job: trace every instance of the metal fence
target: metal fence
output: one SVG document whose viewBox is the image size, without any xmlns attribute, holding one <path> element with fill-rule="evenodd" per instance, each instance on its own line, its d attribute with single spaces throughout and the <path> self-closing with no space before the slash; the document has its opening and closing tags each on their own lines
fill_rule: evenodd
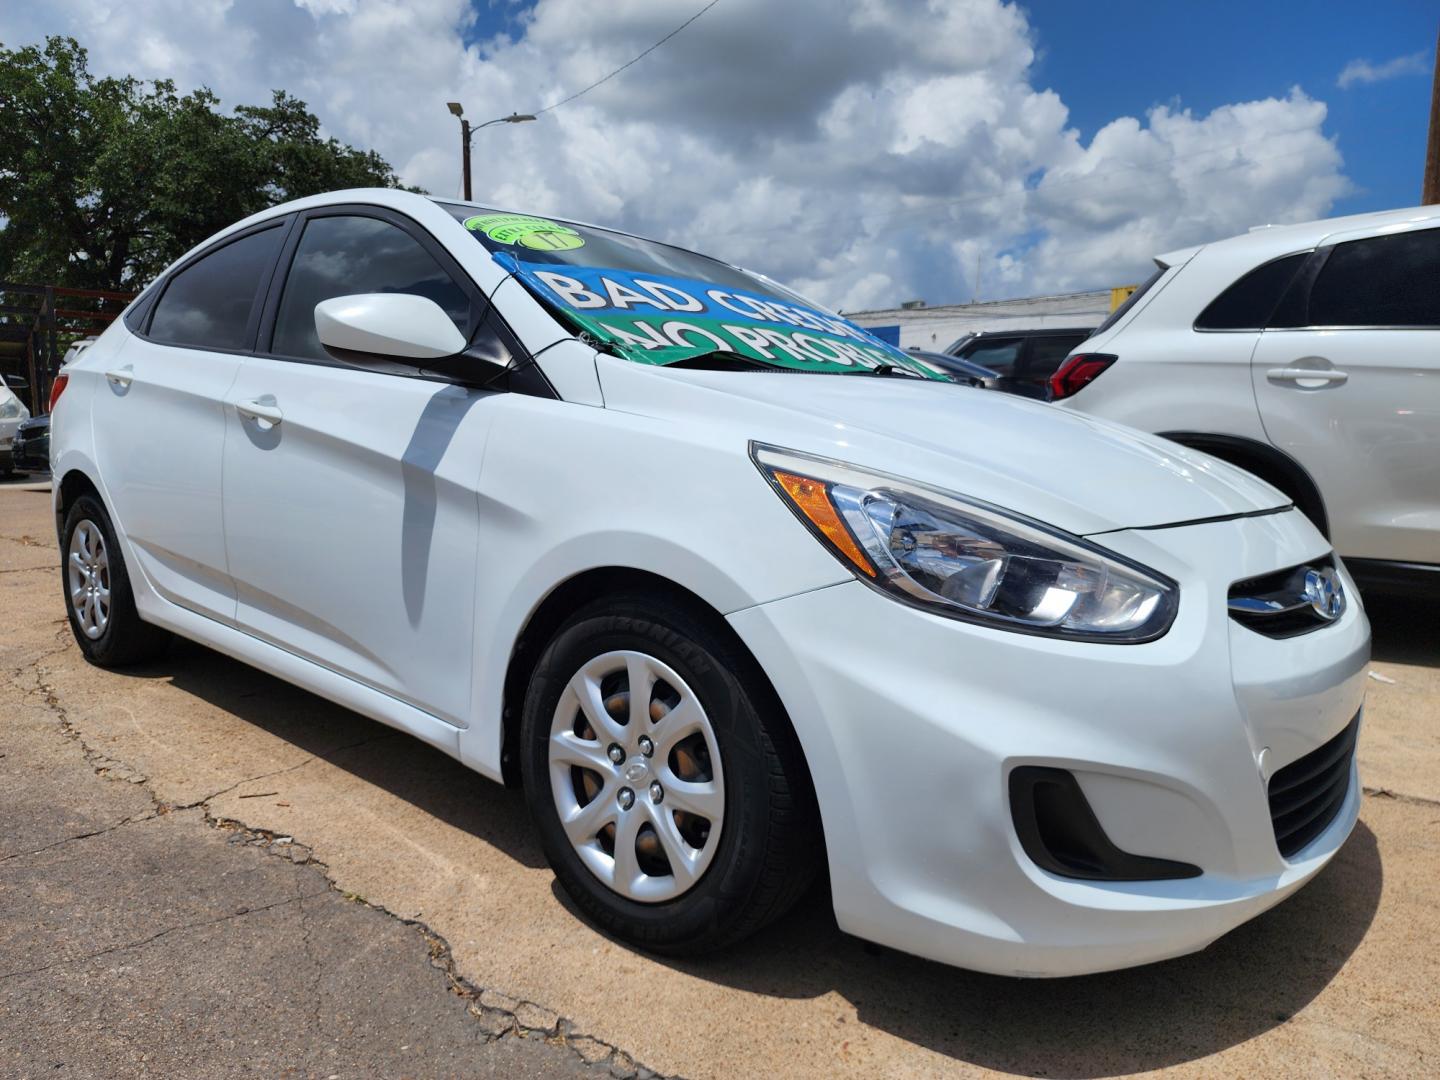
<svg viewBox="0 0 1440 1080">
<path fill-rule="evenodd" d="M 48 406 L 50 386 L 68 348 L 77 340 L 99 334 L 121 313 L 135 293 L 81 289 L 0 281 L 0 373 L 29 407 L 32 415 L 44 412 Z M 17 387 L 15 382 L 23 380 L 25 387 Z"/>
</svg>

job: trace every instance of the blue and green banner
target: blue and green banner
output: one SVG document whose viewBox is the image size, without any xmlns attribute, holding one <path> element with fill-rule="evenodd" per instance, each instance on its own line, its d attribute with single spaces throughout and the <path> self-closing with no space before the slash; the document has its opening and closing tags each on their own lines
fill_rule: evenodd
<svg viewBox="0 0 1440 1080">
<path fill-rule="evenodd" d="M 471 217 L 464 226 L 491 239 L 492 256 L 584 332 L 628 359 L 659 365 L 718 351 L 801 370 L 830 371 L 892 365 L 935 377 L 903 352 L 844 319 L 766 292 L 665 274 L 581 264 L 575 255 L 586 243 L 581 232 L 561 223 L 519 215 L 494 214 Z M 547 253 L 532 261 L 525 258 L 526 252 Z"/>
</svg>

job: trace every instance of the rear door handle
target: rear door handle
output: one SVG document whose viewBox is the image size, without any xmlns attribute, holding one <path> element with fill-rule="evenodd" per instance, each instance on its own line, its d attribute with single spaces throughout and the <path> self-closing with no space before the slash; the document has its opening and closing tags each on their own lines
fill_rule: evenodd
<svg viewBox="0 0 1440 1080">
<path fill-rule="evenodd" d="M 1311 381 L 1339 385 L 1347 381 L 1348 373 L 1341 370 L 1286 367 L 1282 368 L 1272 368 L 1267 371 L 1267 378 L 1272 381 L 1282 382 L 1292 382 Z"/>
<path fill-rule="evenodd" d="M 133 380 L 133 366 L 129 365 L 121 368 L 105 371 L 105 378 L 113 385 L 121 389 L 129 388 Z"/>
<path fill-rule="evenodd" d="M 237 411 L 241 416 L 258 421 L 271 426 L 280 424 L 283 419 L 283 413 L 272 397 L 267 400 L 252 399 L 236 402 L 235 407 Z"/>
</svg>

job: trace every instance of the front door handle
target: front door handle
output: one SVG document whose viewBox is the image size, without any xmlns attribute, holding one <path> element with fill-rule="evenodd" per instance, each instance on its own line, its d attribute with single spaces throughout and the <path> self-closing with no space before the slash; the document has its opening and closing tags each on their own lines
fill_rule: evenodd
<svg viewBox="0 0 1440 1080">
<path fill-rule="evenodd" d="M 1266 373 L 1269 380 L 1277 382 L 1310 382 L 1321 384 L 1341 385 L 1348 380 L 1348 373 L 1340 370 L 1291 367 L 1270 368 Z"/>
<path fill-rule="evenodd" d="M 272 427 L 281 423 L 283 419 L 283 412 L 275 402 L 274 398 L 269 396 L 265 399 L 252 399 L 236 402 L 235 407 L 238 413 L 242 416 Z"/>
<path fill-rule="evenodd" d="M 105 371 L 105 377 L 109 383 L 120 389 L 127 389 L 133 381 L 133 366 L 128 365 L 124 367 Z"/>
</svg>

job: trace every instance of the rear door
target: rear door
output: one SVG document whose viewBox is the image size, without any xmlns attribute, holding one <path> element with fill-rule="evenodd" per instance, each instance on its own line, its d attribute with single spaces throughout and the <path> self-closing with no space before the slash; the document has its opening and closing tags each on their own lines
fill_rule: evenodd
<svg viewBox="0 0 1440 1080">
<path fill-rule="evenodd" d="M 238 595 L 237 622 L 250 633 L 455 725 L 464 726 L 469 711 L 478 526 L 478 479 L 494 406 L 504 395 L 341 363 L 328 355 L 315 335 L 313 307 L 327 297 L 368 292 L 406 292 L 435 299 L 472 343 L 488 339 L 497 355 L 519 348 L 494 327 L 481 294 L 432 237 L 402 215 L 372 207 L 334 207 L 308 213 L 298 222 L 281 266 L 289 266 L 269 306 L 259 354 L 246 360 L 228 396 L 224 476 L 226 548 Z"/>
<path fill-rule="evenodd" d="M 1252 379 L 1267 438 L 1309 470 L 1327 503 L 1333 543 L 1343 556 L 1440 564 L 1440 228 L 1412 228 L 1359 238 L 1330 238 L 1302 273 L 1261 336 L 1252 358 Z"/>
<path fill-rule="evenodd" d="M 284 217 L 226 239 L 171 272 L 140 325 L 106 361 L 103 385 L 95 390 L 91 411 L 98 468 L 113 514 L 127 538 L 139 567 L 161 596 L 178 605 L 227 622 L 234 618 L 235 594 L 227 569 L 221 495 L 221 470 L 225 425 L 224 402 L 245 354 L 252 348 L 266 288 L 291 220 Z"/>
</svg>

